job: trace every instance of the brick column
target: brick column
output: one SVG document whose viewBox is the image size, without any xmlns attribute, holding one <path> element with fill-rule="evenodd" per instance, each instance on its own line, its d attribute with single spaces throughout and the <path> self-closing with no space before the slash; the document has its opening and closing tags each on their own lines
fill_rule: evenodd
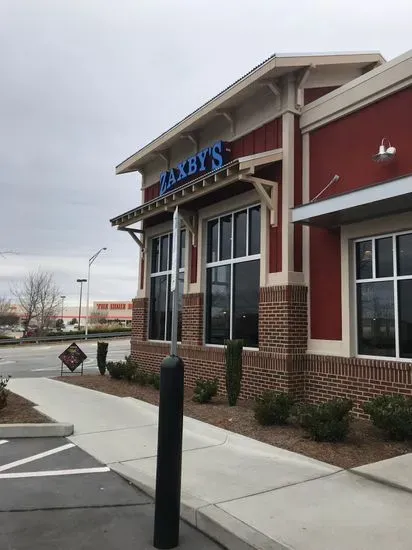
<svg viewBox="0 0 412 550">
<path fill-rule="evenodd" d="M 282 366 L 286 380 L 286 388 L 297 396 L 303 396 L 304 384 L 305 359 L 307 348 L 308 325 L 307 300 L 307 287 L 294 285 L 285 285 L 281 286 L 261 288 L 260 293 L 259 316 L 259 352 L 277 358 Z"/>
<path fill-rule="evenodd" d="M 143 341 L 147 340 L 148 326 L 148 298 L 136 298 L 132 300 L 133 304 L 132 317 L 132 340 L 137 341 Z"/>
<path fill-rule="evenodd" d="M 184 294 L 183 297 L 182 324 L 182 344 L 186 346 L 199 346 L 203 345 L 203 318 L 204 314 L 203 307 L 203 293 L 198 293 L 194 294 Z"/>
</svg>

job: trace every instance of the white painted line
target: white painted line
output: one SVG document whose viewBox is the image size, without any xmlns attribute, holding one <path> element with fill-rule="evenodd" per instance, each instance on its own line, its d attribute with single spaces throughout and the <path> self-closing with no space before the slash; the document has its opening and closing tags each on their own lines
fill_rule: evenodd
<svg viewBox="0 0 412 550">
<path fill-rule="evenodd" d="M 0 366 L 2 366 L 8 364 L 15 364 L 16 362 L 17 361 L 9 360 L 0 360 Z"/>
<path fill-rule="evenodd" d="M 0 445 L 7 443 L 8 443 L 8 440 L 0 440 Z"/>
<path fill-rule="evenodd" d="M 69 443 L 53 449 L 17 461 L 7 464 L 0 466 L 0 472 L 8 470 L 18 466 L 20 466 L 34 461 L 60 452 L 75 447 L 75 444 Z"/>
<path fill-rule="evenodd" d="M 45 471 L 28 472 L 16 473 L 10 473 L 0 474 L 0 479 L 15 479 L 19 478 L 42 477 L 60 476 L 69 475 L 87 474 L 96 473 L 105 473 L 110 471 L 110 468 L 106 467 L 98 467 L 94 468 L 84 468 L 63 470 Z"/>
</svg>

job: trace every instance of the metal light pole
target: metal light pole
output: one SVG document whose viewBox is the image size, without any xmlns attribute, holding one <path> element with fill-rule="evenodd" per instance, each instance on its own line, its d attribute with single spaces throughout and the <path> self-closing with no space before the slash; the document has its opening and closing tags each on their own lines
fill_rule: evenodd
<svg viewBox="0 0 412 550">
<path fill-rule="evenodd" d="M 67 296 L 61 295 L 60 297 L 62 301 L 61 314 L 62 324 L 64 324 L 64 301 L 66 297 Z"/>
<path fill-rule="evenodd" d="M 106 251 L 107 249 L 108 248 L 104 247 L 100 249 L 89 259 L 88 268 L 88 274 L 87 295 L 86 311 L 85 332 L 85 339 L 87 339 L 88 334 L 89 312 L 89 307 L 90 285 L 90 272 L 91 266 L 97 258 L 102 251 Z"/>
<path fill-rule="evenodd" d="M 77 279 L 77 282 L 80 283 L 80 291 L 79 310 L 79 320 L 78 327 L 80 331 L 81 323 L 81 316 L 82 298 L 82 287 L 84 282 L 87 282 L 87 279 Z"/>
</svg>

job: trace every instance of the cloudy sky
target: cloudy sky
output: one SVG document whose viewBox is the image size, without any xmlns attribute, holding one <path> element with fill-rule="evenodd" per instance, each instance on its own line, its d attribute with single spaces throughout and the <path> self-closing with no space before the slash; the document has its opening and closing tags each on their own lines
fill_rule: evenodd
<svg viewBox="0 0 412 550">
<path fill-rule="evenodd" d="M 0 250 L 12 250 L 19 254 L 0 257 L 0 296 L 9 294 L 10 285 L 22 279 L 27 272 L 40 268 L 54 273 L 57 283 L 70 302 L 76 303 L 78 290 L 75 279 L 86 276 L 88 258 L 102 246 L 109 247 L 93 266 L 91 297 L 95 299 L 129 299 L 136 293 L 137 247 L 130 237 L 109 227 L 109 218 L 137 205 L 139 182 L 136 174 L 114 176 L 114 166 L 274 52 L 304 52 L 380 50 L 388 60 L 410 49 L 411 0 L 363 0 L 297 0 L 292 3 L 276 0 L 116 0 L 0 0 Z"/>
</svg>

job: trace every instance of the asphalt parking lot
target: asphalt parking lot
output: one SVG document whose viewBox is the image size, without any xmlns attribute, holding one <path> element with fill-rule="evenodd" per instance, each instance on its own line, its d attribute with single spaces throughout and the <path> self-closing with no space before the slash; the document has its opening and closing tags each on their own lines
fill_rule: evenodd
<svg viewBox="0 0 412 550">
<path fill-rule="evenodd" d="M 0 440 L 0 548 L 6 550 L 118 550 L 148 550 L 153 548 L 152 543 L 154 506 L 151 499 L 64 438 Z M 219 550 L 219 546 L 186 524 L 182 522 L 180 546 L 181 550 Z"/>
</svg>

